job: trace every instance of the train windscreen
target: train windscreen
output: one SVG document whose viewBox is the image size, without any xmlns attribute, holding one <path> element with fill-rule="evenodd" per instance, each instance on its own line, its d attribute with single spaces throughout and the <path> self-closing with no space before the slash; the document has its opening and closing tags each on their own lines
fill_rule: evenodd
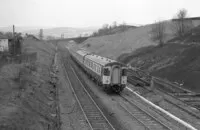
<svg viewBox="0 0 200 130">
<path fill-rule="evenodd" d="M 109 68 L 104 68 L 104 74 L 105 76 L 109 76 L 110 75 L 110 71 Z"/>
<path fill-rule="evenodd" d="M 122 69 L 122 76 L 127 76 L 127 69 Z"/>
</svg>

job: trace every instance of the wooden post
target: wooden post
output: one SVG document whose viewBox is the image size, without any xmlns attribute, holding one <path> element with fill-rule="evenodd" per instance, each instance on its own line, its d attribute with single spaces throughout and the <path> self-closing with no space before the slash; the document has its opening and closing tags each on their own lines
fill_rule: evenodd
<svg viewBox="0 0 200 130">
<path fill-rule="evenodd" d="M 13 55 L 15 55 L 15 26 L 13 24 Z"/>
<path fill-rule="evenodd" d="M 150 83 L 152 84 L 150 84 L 150 88 L 152 91 L 155 87 L 154 86 L 155 84 L 154 83 L 155 81 L 153 75 Z"/>
<path fill-rule="evenodd" d="M 15 30 L 15 26 L 13 24 L 13 36 L 14 38 Z"/>
</svg>

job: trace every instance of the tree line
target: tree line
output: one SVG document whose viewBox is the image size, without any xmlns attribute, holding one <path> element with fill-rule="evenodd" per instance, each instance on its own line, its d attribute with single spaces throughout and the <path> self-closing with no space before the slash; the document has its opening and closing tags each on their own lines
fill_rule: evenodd
<svg viewBox="0 0 200 130">
<path fill-rule="evenodd" d="M 182 38 L 185 34 L 192 30 L 193 26 L 192 21 L 191 19 L 187 18 L 187 11 L 186 9 L 182 9 L 180 10 L 179 10 L 177 14 L 175 16 L 171 21 L 171 29 L 173 33 L 176 37 Z M 164 44 L 166 36 L 166 21 L 159 21 L 161 20 L 157 21 L 152 25 L 151 32 L 150 30 L 152 40 L 158 42 L 159 45 L 162 46 Z"/>
<path fill-rule="evenodd" d="M 117 32 L 122 32 L 130 28 L 131 27 L 135 27 L 133 26 L 126 25 L 126 24 L 124 21 L 123 23 L 118 25 L 116 21 L 114 21 L 111 25 L 107 24 L 105 24 L 99 29 L 95 32 L 92 32 L 94 33 L 90 36 L 93 37 L 100 36 L 114 34 Z"/>
</svg>

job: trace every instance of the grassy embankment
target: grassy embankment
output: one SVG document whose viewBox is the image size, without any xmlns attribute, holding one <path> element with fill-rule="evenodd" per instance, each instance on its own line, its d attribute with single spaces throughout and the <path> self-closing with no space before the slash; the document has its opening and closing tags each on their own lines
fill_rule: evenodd
<svg viewBox="0 0 200 130">
<path fill-rule="evenodd" d="M 54 46 L 51 44 L 36 40 L 31 38 L 24 39 L 23 52 L 24 56 L 21 63 L 17 63 L 7 64 L 3 66 L 0 70 L 0 129 L 14 129 L 18 130 L 27 129 L 37 130 L 50 129 L 56 129 L 57 125 L 56 124 L 55 89 L 51 83 L 50 84 L 51 79 L 50 74 L 51 70 L 51 66 L 55 50 Z"/>
</svg>

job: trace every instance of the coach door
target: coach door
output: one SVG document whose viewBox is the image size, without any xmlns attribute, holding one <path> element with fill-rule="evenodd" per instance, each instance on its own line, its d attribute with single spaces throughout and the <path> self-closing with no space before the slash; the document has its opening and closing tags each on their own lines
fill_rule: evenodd
<svg viewBox="0 0 200 130">
<path fill-rule="evenodd" d="M 114 66 L 112 72 L 112 82 L 113 84 L 117 84 L 120 83 L 120 67 L 118 66 Z"/>
</svg>

